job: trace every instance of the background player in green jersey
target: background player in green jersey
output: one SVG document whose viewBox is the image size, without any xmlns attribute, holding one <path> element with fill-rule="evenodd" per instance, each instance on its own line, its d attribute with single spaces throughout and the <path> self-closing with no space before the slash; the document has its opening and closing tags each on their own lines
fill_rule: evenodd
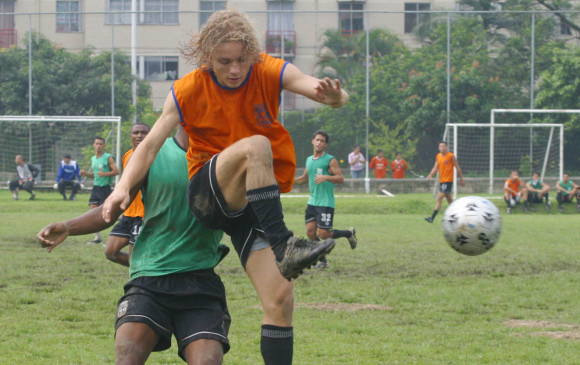
<svg viewBox="0 0 580 365">
<path fill-rule="evenodd" d="M 580 200 L 578 199 L 580 194 L 580 187 L 569 179 L 569 174 L 563 174 L 562 180 L 561 180 L 555 185 L 558 191 L 557 195 L 557 199 L 560 213 L 564 211 L 562 205 L 563 203 L 572 202 L 574 197 L 576 196 L 577 202 L 576 210 L 580 213 Z"/>
<path fill-rule="evenodd" d="M 531 180 L 527 182 L 526 186 L 528 193 L 528 201 L 531 211 L 535 211 L 534 203 L 542 203 L 545 197 L 545 208 L 548 213 L 550 210 L 549 194 L 550 186 L 541 181 L 539 172 L 534 172 Z"/>
<path fill-rule="evenodd" d="M 343 183 L 344 179 L 336 158 L 325 151 L 329 141 L 329 136 L 325 131 L 319 130 L 313 134 L 312 144 L 314 152 L 312 156 L 308 157 L 306 161 L 306 168 L 302 176 L 296 178 L 294 183 L 301 184 L 308 182 L 310 190 L 310 196 L 305 214 L 306 234 L 310 240 L 346 237 L 349 242 L 352 249 L 356 248 L 357 242 L 355 227 L 352 227 L 347 230 L 333 230 L 333 223 L 335 204 L 334 189 L 336 184 Z M 324 268 L 328 266 L 326 258 L 320 260 L 320 263 L 315 267 L 320 268 Z"/>
</svg>

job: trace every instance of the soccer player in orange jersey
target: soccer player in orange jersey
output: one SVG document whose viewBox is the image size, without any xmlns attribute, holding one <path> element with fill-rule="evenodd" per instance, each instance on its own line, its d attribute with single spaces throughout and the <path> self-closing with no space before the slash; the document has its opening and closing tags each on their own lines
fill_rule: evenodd
<svg viewBox="0 0 580 365">
<path fill-rule="evenodd" d="M 512 170 L 509 178 L 505 181 L 504 188 L 504 199 L 507 205 L 507 214 L 511 214 L 513 208 L 518 204 L 520 200 L 524 199 L 524 212 L 527 213 L 528 211 L 528 192 L 523 181 L 519 178 L 519 174 L 517 170 Z"/>
<path fill-rule="evenodd" d="M 137 237 L 140 232 L 142 224 L 142 219 L 144 215 L 144 207 L 141 198 L 141 193 L 139 192 L 131 204 L 125 211 L 119 223 L 114 226 L 107 240 L 105 248 L 105 254 L 106 258 L 113 262 L 129 267 L 131 251 Z M 148 134 L 150 129 L 148 125 L 143 123 L 136 123 L 131 128 L 131 142 L 133 148 L 126 152 L 122 160 L 123 169 L 125 168 L 130 157 L 137 147 Z M 122 249 L 129 244 L 129 252 L 123 252 Z"/>
<path fill-rule="evenodd" d="M 436 161 L 433 168 L 427 177 L 429 181 L 435 173 L 439 170 L 439 181 L 440 185 L 435 208 L 431 216 L 424 219 L 431 224 L 441 208 L 443 198 L 445 197 L 449 205 L 454 201 L 451 194 L 454 178 L 453 168 L 455 167 L 460 178 L 460 183 L 463 187 L 465 183 L 463 176 L 462 171 L 454 154 L 448 151 L 448 147 L 446 142 L 442 141 L 439 144 L 439 151 L 441 152 L 436 155 Z"/>
<path fill-rule="evenodd" d="M 389 166 L 389 161 L 384 157 L 384 153 L 382 149 L 379 149 L 376 156 L 371 159 L 369 166 L 370 169 L 374 169 L 375 171 L 375 178 L 386 178 L 387 167 Z"/>
<path fill-rule="evenodd" d="M 401 152 L 397 152 L 395 160 L 393 160 L 391 164 L 392 178 L 396 179 L 405 178 L 405 174 L 408 167 L 406 162 L 403 158 L 402 160 L 402 156 Z"/>
<path fill-rule="evenodd" d="M 148 170 L 161 146 L 179 123 L 184 127 L 190 139 L 190 146 L 187 154 L 190 182 L 188 197 L 190 207 L 197 220 L 209 228 L 222 230 L 230 236 L 242 263 L 256 290 L 264 309 L 261 349 L 265 364 L 283 365 L 292 363 L 293 333 L 292 329 L 293 299 L 293 279 L 324 256 L 334 247 L 334 240 L 314 241 L 295 238 L 284 222 L 279 193 L 291 191 L 295 174 L 295 151 L 289 132 L 277 120 L 281 91 L 288 90 L 334 108 L 340 108 L 348 102 L 350 96 L 342 88 L 339 79 L 319 79 L 305 74 L 292 64 L 260 52 L 258 37 L 248 17 L 235 9 L 229 8 L 214 13 L 202 28 L 182 49 L 182 55 L 199 67 L 175 82 L 165 102 L 162 114 L 140 146 L 134 153 L 119 183 L 103 208 L 103 218 L 108 222 L 115 207 L 126 208 L 130 200 L 129 192 Z"/>
</svg>

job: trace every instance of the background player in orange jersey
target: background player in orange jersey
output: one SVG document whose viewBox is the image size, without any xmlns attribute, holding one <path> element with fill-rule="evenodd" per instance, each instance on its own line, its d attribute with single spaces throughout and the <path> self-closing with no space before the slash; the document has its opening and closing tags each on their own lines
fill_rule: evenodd
<svg viewBox="0 0 580 365">
<path fill-rule="evenodd" d="M 513 208 L 518 204 L 520 200 L 524 199 L 524 212 L 528 213 L 528 192 L 523 181 L 519 178 L 519 174 L 517 170 L 512 170 L 509 178 L 505 181 L 504 188 L 504 199 L 507 205 L 507 214 L 511 214 Z"/>
<path fill-rule="evenodd" d="M 369 165 L 369 168 L 375 170 L 375 178 L 386 178 L 387 169 L 389 165 L 389 161 L 384 157 L 384 153 L 382 149 L 377 150 L 377 155 L 372 158 Z"/>
<path fill-rule="evenodd" d="M 141 230 L 143 215 L 144 217 L 144 207 L 141 198 L 141 193 L 139 192 L 129 207 L 125 211 L 119 223 L 115 225 L 109 235 L 105 248 L 105 254 L 106 258 L 113 262 L 129 267 L 131 251 L 137 237 Z M 149 132 L 149 126 L 143 123 L 136 123 L 131 128 L 131 142 L 133 148 L 126 152 L 122 160 L 123 169 L 125 168 L 130 157 L 137 147 Z M 122 249 L 129 244 L 129 252 L 123 252 Z"/>
<path fill-rule="evenodd" d="M 434 210 L 432 216 L 425 218 L 427 222 L 432 223 L 441 207 L 444 196 L 450 205 L 453 201 L 451 194 L 454 178 L 453 168 L 455 167 L 460 178 L 460 183 L 463 187 L 465 183 L 463 176 L 462 171 L 454 154 L 448 151 L 448 147 L 446 142 L 442 141 L 439 144 L 439 151 L 441 152 L 436 155 L 436 161 L 433 168 L 427 177 L 429 181 L 435 173 L 439 170 L 439 184 L 440 182 L 439 192 L 437 198 L 437 202 Z"/>
<path fill-rule="evenodd" d="M 406 162 L 403 158 L 402 160 L 402 156 L 401 152 L 397 152 L 395 160 L 393 160 L 391 164 L 392 178 L 398 179 L 403 178 L 405 178 L 405 174 L 408 167 Z"/>
<path fill-rule="evenodd" d="M 285 226 L 279 192 L 290 192 L 294 181 L 296 163 L 293 143 L 287 130 L 277 120 L 281 90 L 290 91 L 335 108 L 340 108 L 348 102 L 349 94 L 341 88 L 340 80 L 320 79 L 304 74 L 294 65 L 261 52 L 257 35 L 247 15 L 231 8 L 213 13 L 202 28 L 182 49 L 182 55 L 200 67 L 175 82 L 165 102 L 162 114 L 138 149 L 134 153 L 118 185 L 103 207 L 103 218 L 109 222 L 111 213 L 117 206 L 124 210 L 130 203 L 129 192 L 136 183 L 142 180 L 162 145 L 179 123 L 184 127 L 190 139 L 190 147 L 187 153 L 190 183 L 187 193 L 190 207 L 197 220 L 208 228 L 222 230 L 230 236 L 242 263 L 256 290 L 264 309 L 261 349 L 265 364 L 286 365 L 292 362 L 293 340 L 292 320 L 293 310 L 293 280 L 305 270 L 331 251 L 334 246 L 334 240 L 314 241 L 296 238 Z"/>
</svg>

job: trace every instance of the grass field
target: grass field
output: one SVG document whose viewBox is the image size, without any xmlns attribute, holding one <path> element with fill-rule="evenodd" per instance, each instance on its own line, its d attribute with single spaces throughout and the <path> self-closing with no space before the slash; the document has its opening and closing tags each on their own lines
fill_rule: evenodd
<svg viewBox="0 0 580 365">
<path fill-rule="evenodd" d="M 330 268 L 320 271 L 309 270 L 296 282 L 295 341 L 294 364 L 578 364 L 580 351 L 580 284 L 579 215 L 570 204 L 563 215 L 559 212 L 503 215 L 503 234 L 495 248 L 481 257 L 469 257 L 458 254 L 445 244 L 441 231 L 441 215 L 430 225 L 422 219 L 432 211 L 434 200 L 429 195 L 399 195 L 395 198 L 361 195 L 337 198 L 335 227 L 340 229 L 353 225 L 358 229 L 359 247 L 353 251 L 343 239 L 329 257 Z M 62 202 L 57 194 L 41 193 L 36 201 L 13 201 L 7 191 L 0 192 L 0 364 L 102 364 L 114 362 L 114 316 L 123 285 L 128 279 L 127 269 L 105 260 L 102 246 L 86 245 L 91 236 L 71 237 L 50 255 L 36 244 L 35 233 L 47 223 L 73 217 L 87 210 L 87 196 L 82 194 L 76 202 Z M 225 364 L 260 364 L 259 335 L 262 315 L 258 299 L 235 254 L 230 254 L 218 268 L 226 287 L 233 322 L 230 332 L 231 350 L 225 357 Z M 283 198 L 287 225 L 302 236 L 304 231 L 303 219 L 306 197 Z M 182 364 L 173 345 L 172 349 L 150 356 L 150 364 Z M 504 213 L 503 201 L 494 199 Z"/>
</svg>

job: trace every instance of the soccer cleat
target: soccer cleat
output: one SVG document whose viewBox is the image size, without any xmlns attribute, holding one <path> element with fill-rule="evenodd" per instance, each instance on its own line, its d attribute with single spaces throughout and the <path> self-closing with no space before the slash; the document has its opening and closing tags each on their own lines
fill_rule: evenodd
<svg viewBox="0 0 580 365">
<path fill-rule="evenodd" d="M 426 217 L 425 220 L 426 221 L 430 223 L 433 223 L 433 217 Z"/>
<path fill-rule="evenodd" d="M 100 239 L 95 239 L 86 243 L 89 245 L 92 244 L 98 244 L 102 243 L 102 240 Z"/>
<path fill-rule="evenodd" d="M 348 241 L 351 247 L 351 249 L 355 249 L 357 245 L 356 231 L 354 227 L 351 227 L 347 230 L 350 231 L 352 233 L 351 237 L 348 238 Z"/>
<path fill-rule="evenodd" d="M 577 212 L 580 213 L 580 205 L 577 205 L 576 208 Z"/>
<path fill-rule="evenodd" d="M 69 198 L 69 201 L 75 201 L 76 200 L 76 196 L 75 195 L 71 195 Z"/>
<path fill-rule="evenodd" d="M 328 268 L 328 263 L 326 262 L 320 261 L 322 262 L 318 262 L 318 264 L 317 264 L 312 268 L 315 269 L 324 269 Z"/>
<path fill-rule="evenodd" d="M 549 213 L 551 209 L 550 207 L 550 203 L 549 202 L 545 204 L 545 208 L 546 212 L 547 212 Z"/>
<path fill-rule="evenodd" d="M 309 268 L 317 262 L 322 257 L 331 252 L 334 247 L 335 243 L 333 239 L 327 239 L 323 241 L 312 241 L 295 237 L 290 237 L 287 242 L 284 255 L 280 261 L 276 260 L 280 273 L 288 280 L 295 279 L 304 271 L 302 270 Z"/>
<path fill-rule="evenodd" d="M 507 210 L 507 214 L 511 214 L 511 207 L 508 207 Z"/>
<path fill-rule="evenodd" d="M 34 193 L 32 193 L 29 199 L 30 200 L 34 200 L 36 196 L 36 194 Z"/>
<path fill-rule="evenodd" d="M 536 211 L 534 206 L 532 206 L 534 205 L 530 206 L 530 210 L 531 212 L 535 212 Z"/>
<path fill-rule="evenodd" d="M 14 200 L 18 200 L 19 199 L 18 194 L 14 193 L 13 195 L 12 193 L 12 196 Z"/>
<path fill-rule="evenodd" d="M 564 212 L 564 209 L 561 207 L 559 207 L 559 212 L 562 213 Z"/>
<path fill-rule="evenodd" d="M 524 206 L 523 209 L 524 213 L 529 213 L 528 208 Z"/>
</svg>

